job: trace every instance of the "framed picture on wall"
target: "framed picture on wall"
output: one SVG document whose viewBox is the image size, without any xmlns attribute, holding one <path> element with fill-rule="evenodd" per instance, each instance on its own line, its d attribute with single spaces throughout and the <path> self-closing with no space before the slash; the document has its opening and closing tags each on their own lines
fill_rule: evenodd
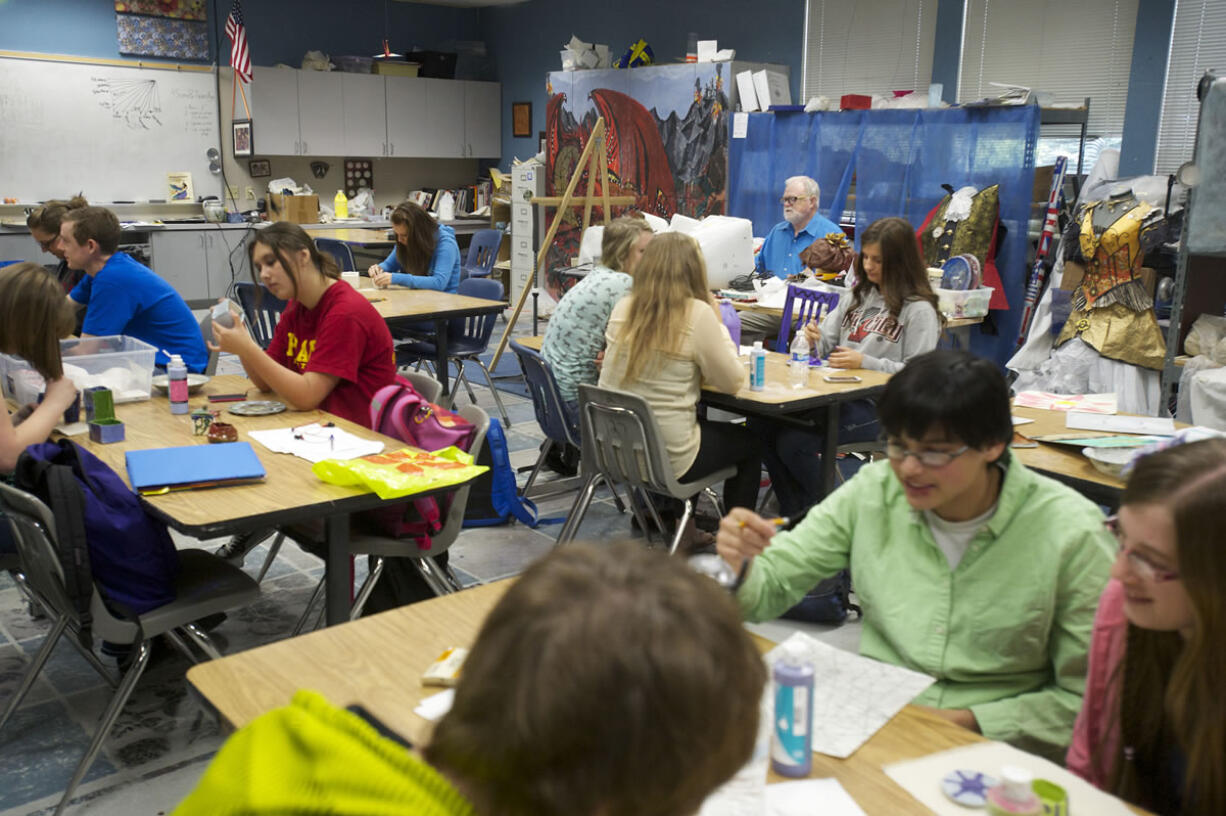
<svg viewBox="0 0 1226 816">
<path fill-rule="evenodd" d="M 531 113 L 532 105 L 530 101 L 528 102 L 518 102 L 512 103 L 512 119 L 513 137 L 531 137 L 533 133 L 532 128 L 532 118 Z"/>
<path fill-rule="evenodd" d="M 242 120 L 234 120 L 232 124 L 233 142 L 233 156 L 238 157 L 247 157 L 253 155 L 253 136 L 251 120 L 246 119 Z"/>
<path fill-rule="evenodd" d="M 270 160 L 253 160 L 248 161 L 249 174 L 254 178 L 263 177 L 267 177 L 271 175 L 271 171 Z"/>
</svg>

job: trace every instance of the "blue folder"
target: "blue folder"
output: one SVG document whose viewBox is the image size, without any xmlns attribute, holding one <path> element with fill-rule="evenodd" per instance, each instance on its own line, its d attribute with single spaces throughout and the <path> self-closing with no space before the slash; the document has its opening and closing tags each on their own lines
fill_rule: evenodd
<svg viewBox="0 0 1226 816">
<path fill-rule="evenodd" d="M 126 464 L 130 482 L 134 490 L 144 495 L 180 490 L 243 484 L 263 480 L 267 473 L 249 442 L 240 442 L 135 450 L 126 452 Z"/>
</svg>

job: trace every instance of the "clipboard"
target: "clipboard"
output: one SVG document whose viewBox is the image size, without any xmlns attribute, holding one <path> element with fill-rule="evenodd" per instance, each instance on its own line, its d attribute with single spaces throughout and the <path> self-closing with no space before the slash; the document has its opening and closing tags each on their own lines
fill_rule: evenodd
<svg viewBox="0 0 1226 816">
<path fill-rule="evenodd" d="M 127 451 L 125 456 L 129 479 L 134 490 L 142 495 L 154 495 L 180 490 L 197 489 L 245 484 L 264 481 L 266 470 L 248 441 L 230 443 L 184 446 Z"/>
</svg>

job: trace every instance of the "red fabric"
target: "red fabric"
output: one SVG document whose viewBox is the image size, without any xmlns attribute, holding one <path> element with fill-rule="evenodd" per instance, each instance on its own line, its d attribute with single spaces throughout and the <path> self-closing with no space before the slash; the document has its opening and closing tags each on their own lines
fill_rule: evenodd
<svg viewBox="0 0 1226 816">
<path fill-rule="evenodd" d="M 337 282 L 327 288 L 314 309 L 308 309 L 292 299 L 287 305 L 267 351 L 279 363 L 298 373 L 317 372 L 339 377 L 340 381 L 319 407 L 323 410 L 370 428 L 370 402 L 376 391 L 394 382 L 396 371 L 392 338 L 384 321 L 366 299 L 346 283 Z"/>
<path fill-rule="evenodd" d="M 1122 584 L 1112 579 L 1101 596 L 1094 622 L 1089 653 L 1089 665 L 1082 709 L 1076 721 L 1072 742 L 1066 757 L 1067 768 L 1099 788 L 1104 788 L 1109 779 L 1110 766 L 1119 751 L 1119 736 L 1117 719 L 1118 687 L 1112 681 L 1124 659 L 1127 636 L 1127 620 L 1123 610 L 1124 594 Z M 1096 767 L 1094 762 L 1096 749 L 1099 759 L 1108 767 Z"/>
</svg>

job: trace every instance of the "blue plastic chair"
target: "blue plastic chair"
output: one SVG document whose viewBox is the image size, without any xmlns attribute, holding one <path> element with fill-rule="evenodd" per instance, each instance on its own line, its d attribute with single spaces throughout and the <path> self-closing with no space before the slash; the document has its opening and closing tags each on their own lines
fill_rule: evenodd
<svg viewBox="0 0 1226 816">
<path fill-rule="evenodd" d="M 532 398 L 537 422 L 546 439 L 539 456 L 522 490 L 522 495 L 527 495 L 539 473 L 548 454 L 555 444 L 581 446 L 577 414 L 573 419 L 568 414 L 558 386 L 550 365 L 540 353 L 513 340 L 510 345 L 518 360 Z"/>
<path fill-rule="evenodd" d="M 266 350 L 272 339 L 279 319 L 288 302 L 274 296 L 264 287 L 251 282 L 236 281 L 234 285 L 236 295 L 246 317 L 249 329 L 259 345 Z"/>
<path fill-rule="evenodd" d="M 789 284 L 783 310 L 775 351 L 786 354 L 789 350 L 793 326 L 798 332 L 811 319 L 817 319 L 821 306 L 825 305 L 828 313 L 833 311 L 839 302 L 840 293 L 801 287 Z"/>
<path fill-rule="evenodd" d="M 477 400 L 466 376 L 464 364 L 468 362 L 475 363 L 482 371 L 499 409 L 504 425 L 509 427 L 511 423 L 489 371 L 479 356 L 487 351 L 488 345 L 498 317 L 498 311 L 489 314 L 451 319 L 448 323 L 448 359 L 457 365 L 457 376 L 450 393 L 452 408 L 461 383 L 465 386 L 472 402 Z M 502 301 L 504 289 L 501 282 L 486 278 L 468 278 L 459 283 L 456 294 L 489 300 Z M 436 345 L 428 340 L 409 340 L 396 346 L 397 363 L 401 365 L 411 362 L 428 362 L 434 359 L 437 353 Z"/>
<path fill-rule="evenodd" d="M 334 239 L 320 237 L 315 239 L 315 243 L 318 250 L 332 256 L 342 271 L 352 271 L 357 269 L 351 247 L 347 243 Z"/>
<path fill-rule="evenodd" d="M 479 278 L 489 277 L 497 258 L 503 235 L 503 231 L 499 229 L 484 229 L 474 233 L 469 244 L 466 259 L 461 269 L 461 281 L 470 277 Z"/>
</svg>

